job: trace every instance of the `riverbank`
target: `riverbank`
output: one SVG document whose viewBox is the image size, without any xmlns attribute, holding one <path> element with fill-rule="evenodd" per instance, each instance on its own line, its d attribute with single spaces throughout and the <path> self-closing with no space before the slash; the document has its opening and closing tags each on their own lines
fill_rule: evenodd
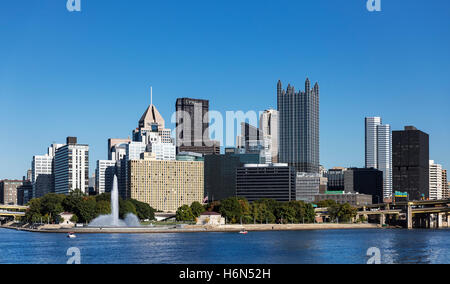
<svg viewBox="0 0 450 284">
<path fill-rule="evenodd" d="M 78 228 L 57 228 L 53 227 L 29 228 L 6 226 L 2 226 L 1 228 L 18 230 L 19 231 L 35 232 L 40 233 L 62 233 L 66 234 L 70 232 L 78 234 L 146 234 L 169 233 L 188 233 L 211 232 L 238 232 L 245 230 L 249 232 L 264 231 L 291 231 L 314 230 L 329 230 L 352 229 L 373 229 L 380 228 L 380 226 L 376 224 L 339 224 L 324 223 L 320 224 L 272 224 L 238 225 L 208 226 L 193 225 L 175 226 L 146 226 L 131 228 L 92 228 L 88 227 Z"/>
</svg>

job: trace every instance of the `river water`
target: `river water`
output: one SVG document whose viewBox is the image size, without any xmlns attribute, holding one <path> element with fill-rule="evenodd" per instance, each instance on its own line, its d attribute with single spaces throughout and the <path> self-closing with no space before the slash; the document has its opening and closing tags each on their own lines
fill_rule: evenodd
<svg viewBox="0 0 450 284">
<path fill-rule="evenodd" d="M 39 263 L 64 264 L 74 255 L 66 253 L 71 247 L 80 252 L 80 263 L 130 263 L 135 264 L 152 263 L 199 264 L 277 264 L 300 263 L 347 263 L 362 264 L 367 262 L 370 258 L 367 254 L 368 249 L 375 248 L 379 250 L 382 263 L 450 263 L 450 230 L 403 230 L 399 229 L 337 230 L 328 230 L 269 232 L 250 232 L 247 236 L 234 233 L 193 233 L 171 234 L 93 234 L 79 235 L 74 239 L 69 239 L 63 234 L 52 234 L 21 232 L 12 230 L 0 229 L 0 263 Z"/>
</svg>

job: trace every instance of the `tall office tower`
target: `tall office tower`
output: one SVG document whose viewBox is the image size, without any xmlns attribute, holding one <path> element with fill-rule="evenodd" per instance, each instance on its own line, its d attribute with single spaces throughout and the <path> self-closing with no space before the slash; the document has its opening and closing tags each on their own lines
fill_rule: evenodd
<svg viewBox="0 0 450 284">
<path fill-rule="evenodd" d="M 260 117 L 260 123 L 259 130 L 263 132 L 264 137 L 270 141 L 271 161 L 274 163 L 278 163 L 278 127 L 279 119 L 278 110 L 270 109 L 263 112 Z"/>
<path fill-rule="evenodd" d="M 67 144 L 56 150 L 54 162 L 55 193 L 60 194 L 68 194 L 77 189 L 81 190 L 83 193 L 88 194 L 89 182 L 89 146 L 85 145 L 77 144 L 77 137 L 67 137 Z"/>
<path fill-rule="evenodd" d="M 277 91 L 279 118 L 279 162 L 284 163 L 289 163 L 289 165 L 295 167 L 298 172 L 319 173 L 319 86 L 316 82 L 312 90 L 309 79 L 307 79 L 305 85 L 305 91 L 296 93 L 293 86 L 288 85 L 287 90 L 283 90 L 281 81 L 278 82 Z"/>
<path fill-rule="evenodd" d="M 241 136 L 236 137 L 242 141 L 239 144 L 241 148 L 238 148 L 242 153 L 259 154 L 261 158 L 261 163 L 265 164 L 269 164 L 273 163 L 272 158 L 271 145 L 271 141 L 269 137 L 265 136 L 261 130 L 247 123 L 243 122 L 241 125 Z"/>
<path fill-rule="evenodd" d="M 383 197 L 387 199 L 391 198 L 393 193 L 392 182 L 392 134 L 390 125 L 386 124 L 382 124 L 382 119 L 379 117 L 367 117 L 365 120 L 365 148 L 366 168 L 374 168 L 383 172 Z"/>
<path fill-rule="evenodd" d="M 106 192 L 111 192 L 114 178 L 114 176 L 116 173 L 116 161 L 110 160 L 98 160 L 97 165 L 95 177 L 95 183 L 96 193 L 98 194 L 102 194 Z"/>
<path fill-rule="evenodd" d="M 207 100 L 184 98 L 179 98 L 176 102 L 176 139 L 177 153 L 182 152 L 191 152 L 200 153 L 204 155 L 216 154 L 220 154 L 220 142 L 210 140 L 209 131 L 209 101 Z"/>
<path fill-rule="evenodd" d="M 377 128 L 377 137 L 378 141 L 377 146 L 377 150 L 378 154 L 377 161 L 378 164 L 377 169 L 383 172 L 383 198 L 387 199 L 391 198 L 393 193 L 392 182 L 392 134 L 390 125 L 379 125 Z"/>
<path fill-rule="evenodd" d="M 378 132 L 378 126 L 381 125 L 381 117 L 369 117 L 365 119 L 365 154 L 366 168 L 378 168 L 378 140 L 377 136 Z"/>
<path fill-rule="evenodd" d="M 442 199 L 448 199 L 450 198 L 449 185 L 447 175 L 447 170 L 443 169 L 442 172 Z"/>
<path fill-rule="evenodd" d="M 436 164 L 434 160 L 430 160 L 429 165 L 430 169 L 429 170 L 429 196 L 430 200 L 441 200 L 443 195 L 442 176 L 442 167 L 440 164 Z"/>
<path fill-rule="evenodd" d="M 143 142 L 148 144 L 147 138 L 147 133 L 152 132 L 158 132 L 162 138 L 164 143 L 171 143 L 172 141 L 171 134 L 171 130 L 165 128 L 165 121 L 162 116 L 157 109 L 153 104 L 152 100 L 151 98 L 151 103 L 146 110 L 142 116 L 138 123 L 138 127 L 133 132 L 133 141 L 138 142 Z"/>
<path fill-rule="evenodd" d="M 429 195 L 429 135 L 419 130 L 412 126 L 406 126 L 403 131 L 392 131 L 393 149 L 393 187 L 395 191 L 408 192 L 410 200 L 416 200 L 427 199 Z"/>
<path fill-rule="evenodd" d="M 183 205 L 190 204 L 196 201 L 202 203 L 204 196 L 204 163 L 201 161 L 158 161 L 145 155 L 144 160 L 133 160 L 129 161 L 129 183 L 127 196 L 131 198 L 148 204 L 157 210 L 165 212 L 174 212 Z"/>
</svg>

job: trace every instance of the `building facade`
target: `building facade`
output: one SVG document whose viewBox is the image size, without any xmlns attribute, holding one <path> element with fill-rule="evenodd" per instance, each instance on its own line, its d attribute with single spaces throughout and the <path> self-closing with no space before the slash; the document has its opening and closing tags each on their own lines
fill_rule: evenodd
<svg viewBox="0 0 450 284">
<path fill-rule="evenodd" d="M 220 142 L 210 140 L 209 131 L 209 101 L 207 100 L 187 98 L 179 98 L 176 102 L 176 139 L 177 153 L 182 152 L 193 152 L 200 153 L 204 155 L 220 154 Z"/>
<path fill-rule="evenodd" d="M 442 169 L 442 165 L 435 163 L 435 161 L 434 160 L 430 160 L 429 165 L 429 199 L 432 200 L 439 200 L 443 199 L 443 186 Z"/>
<path fill-rule="evenodd" d="M 449 184 L 447 174 L 447 170 L 443 169 L 442 172 L 442 193 L 442 199 L 450 199 Z"/>
<path fill-rule="evenodd" d="M 392 198 L 393 190 L 393 184 L 392 177 L 393 173 L 392 164 L 392 133 L 390 125 L 386 124 L 382 124 L 382 119 L 379 117 L 367 117 L 365 120 L 365 146 L 366 168 L 374 168 L 383 172 L 383 197 L 387 199 Z"/>
<path fill-rule="evenodd" d="M 407 192 L 410 200 L 414 200 L 429 199 L 429 135 L 419 130 L 412 126 L 407 126 L 403 131 L 392 131 L 393 141 L 393 185 L 394 191 Z"/>
<path fill-rule="evenodd" d="M 296 200 L 295 195 L 295 168 L 290 167 L 286 164 L 275 164 L 271 165 L 263 164 L 247 164 L 242 167 L 236 169 L 236 196 L 246 198 L 250 203 L 262 199 L 272 199 L 281 202 Z"/>
<path fill-rule="evenodd" d="M 159 211 L 168 212 L 176 212 L 178 208 L 184 205 L 190 205 L 196 201 L 202 203 L 204 196 L 204 163 L 200 161 L 159 161 L 150 159 L 144 160 L 133 160 L 129 161 L 129 184 L 128 188 L 129 192 L 128 197 L 148 204 L 152 207 Z"/>
<path fill-rule="evenodd" d="M 244 166 L 244 164 L 260 164 L 260 156 L 257 154 L 236 154 L 234 150 L 230 151 L 232 149 L 227 149 L 225 155 L 208 155 L 204 157 L 205 163 L 204 168 L 205 166 L 205 194 L 208 198 L 208 201 L 219 201 L 227 198 L 236 196 L 236 169 Z"/>
<path fill-rule="evenodd" d="M 336 167 L 327 171 L 324 175 L 328 179 L 327 188 L 328 191 L 344 191 L 345 189 L 345 181 L 344 177 L 345 171 L 348 169 L 340 167 Z"/>
<path fill-rule="evenodd" d="M 319 85 L 316 83 L 312 89 L 308 78 L 305 84 L 305 91 L 295 92 L 294 86 L 288 85 L 287 90 L 283 90 L 281 81 L 278 82 L 277 88 L 277 92 L 279 119 L 279 162 L 283 163 L 287 163 L 291 166 L 295 167 L 298 172 L 319 173 Z"/>
<path fill-rule="evenodd" d="M 279 118 L 278 110 L 270 109 L 263 112 L 260 117 L 260 121 L 259 130 L 263 133 L 264 139 L 269 141 L 268 145 L 270 145 L 269 149 L 272 163 L 278 163 L 278 150 L 279 152 L 278 144 L 279 134 L 278 130 Z"/>
<path fill-rule="evenodd" d="M 54 166 L 55 193 L 60 194 L 68 194 L 77 189 L 81 190 L 83 193 L 88 194 L 89 182 L 89 146 L 85 145 L 77 144 L 77 137 L 67 137 L 67 144 L 56 150 Z"/>
<path fill-rule="evenodd" d="M 383 172 L 379 170 L 372 168 L 351 168 L 346 170 L 344 174 L 345 186 L 345 193 L 355 193 L 364 194 L 372 196 L 372 202 L 376 204 L 383 203 L 384 199 L 383 188 Z"/>
<path fill-rule="evenodd" d="M 320 194 L 320 185 L 323 178 L 319 173 L 308 173 L 298 172 L 296 178 L 296 200 L 301 201 L 309 203 L 314 202 L 316 195 Z"/>
<path fill-rule="evenodd" d="M 114 176 L 116 173 L 116 161 L 108 160 L 98 160 L 97 162 L 97 166 L 95 176 L 95 189 L 97 194 L 102 194 L 106 192 L 111 192 L 113 184 Z"/>
<path fill-rule="evenodd" d="M 315 201 L 316 203 L 321 201 L 332 200 L 336 201 L 339 204 L 349 204 L 352 206 L 358 206 L 371 205 L 372 203 L 372 196 L 370 195 L 355 193 L 344 193 L 340 194 L 332 193 L 329 193 L 325 194 L 320 194 L 315 196 Z"/>
</svg>

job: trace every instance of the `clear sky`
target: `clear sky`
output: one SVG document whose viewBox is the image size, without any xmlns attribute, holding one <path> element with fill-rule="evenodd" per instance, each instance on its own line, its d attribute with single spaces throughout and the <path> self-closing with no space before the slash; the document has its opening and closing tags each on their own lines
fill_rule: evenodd
<svg viewBox="0 0 450 284">
<path fill-rule="evenodd" d="M 52 142 L 64 142 L 66 136 L 78 136 L 79 142 L 91 145 L 91 174 L 94 170 L 96 159 L 107 159 L 107 138 L 128 137 L 149 103 L 149 85 L 153 86 L 155 104 L 168 123 L 174 110 L 176 97 L 209 98 L 211 109 L 220 111 L 253 110 L 257 111 L 276 106 L 276 85 L 278 78 L 302 90 L 307 76 L 314 82 L 319 81 L 321 93 L 321 163 L 327 166 L 364 166 L 364 117 L 378 115 L 395 130 L 411 124 L 431 135 L 431 158 L 450 169 L 450 0 L 382 0 L 382 12 L 371 13 L 366 10 L 366 0 L 171 0 L 81 0 L 82 12 L 68 13 L 65 0 L 2 0 L 0 4 L 0 178 L 21 178 L 30 167 L 32 155 L 43 154 Z"/>
</svg>

